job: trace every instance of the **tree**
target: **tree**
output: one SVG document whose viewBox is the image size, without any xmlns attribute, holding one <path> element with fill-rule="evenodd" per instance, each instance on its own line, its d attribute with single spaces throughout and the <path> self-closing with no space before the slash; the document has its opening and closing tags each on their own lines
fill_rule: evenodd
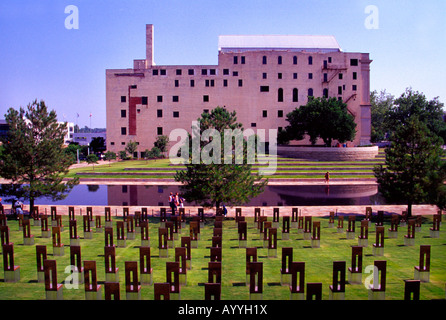
<svg viewBox="0 0 446 320">
<path fill-rule="evenodd" d="M 64 151 L 70 158 L 72 163 L 76 163 L 77 159 L 77 153 L 79 149 L 79 151 L 82 149 L 80 145 L 76 143 L 70 143 L 64 150 Z"/>
<path fill-rule="evenodd" d="M 33 211 L 35 199 L 44 196 L 56 200 L 63 199 L 67 194 L 79 182 L 78 177 L 67 181 L 63 181 L 64 176 L 68 171 L 71 161 L 70 156 L 64 152 L 64 138 L 66 131 L 66 124 L 58 124 L 55 110 L 49 112 L 44 102 L 35 100 L 26 107 L 18 110 L 10 108 L 5 116 L 9 129 L 8 135 L 3 142 L 4 150 L 0 160 L 0 176 L 11 181 L 12 189 L 21 190 L 21 197 L 29 201 L 31 213 Z"/>
<path fill-rule="evenodd" d="M 375 91 L 371 92 L 370 96 L 371 110 L 371 142 L 378 142 L 386 139 L 387 135 L 392 129 L 389 125 L 388 120 L 389 112 L 392 110 L 394 102 L 394 97 L 383 90 L 379 94 Z"/>
<path fill-rule="evenodd" d="M 407 120 L 407 122 L 399 125 L 397 129 L 391 137 L 391 146 L 386 149 L 386 156 L 385 165 L 375 166 L 374 171 L 379 186 L 379 190 L 387 200 L 404 203 L 408 205 L 408 216 L 412 215 L 412 204 L 428 203 L 436 204 L 441 208 L 445 208 L 445 187 L 443 182 L 446 178 L 446 166 L 441 158 L 444 154 L 441 144 L 441 139 L 437 136 L 431 134 L 426 124 L 417 117 L 413 116 Z"/>
<path fill-rule="evenodd" d="M 137 150 L 138 146 L 137 142 L 130 140 L 127 144 L 125 148 L 125 151 L 130 154 L 130 155 L 133 159 L 134 155 L 134 154 Z"/>
<path fill-rule="evenodd" d="M 107 151 L 104 155 L 104 159 L 108 161 L 109 161 L 109 167 L 110 165 L 110 161 L 115 160 L 117 157 L 116 153 L 111 151 Z"/>
<path fill-rule="evenodd" d="M 154 147 L 158 148 L 159 149 L 161 153 L 163 153 L 167 151 L 167 146 L 169 142 L 169 138 L 167 136 L 163 135 L 159 136 L 157 136 L 156 140 L 154 143 Z"/>
<path fill-rule="evenodd" d="M 408 119 L 415 116 L 426 125 L 430 133 L 440 137 L 446 142 L 446 124 L 443 118 L 443 110 L 444 104 L 439 101 L 438 97 L 435 98 L 429 101 L 424 94 L 417 91 L 414 91 L 409 87 L 398 99 L 396 99 L 393 107 L 389 112 L 388 116 L 389 128 L 397 128 L 408 121 Z"/>
<path fill-rule="evenodd" d="M 287 114 L 287 120 L 290 124 L 279 135 L 279 143 L 287 143 L 292 140 L 303 140 L 305 135 L 308 135 L 311 143 L 315 145 L 318 138 L 321 138 L 326 146 L 331 146 L 333 140 L 337 140 L 341 143 L 354 140 L 356 133 L 356 124 L 352 115 L 348 113 L 347 105 L 335 98 L 313 98 L 311 97 L 306 105 L 300 107 Z"/>
<path fill-rule="evenodd" d="M 157 147 L 152 147 L 152 149 L 150 150 L 147 149 L 145 152 L 145 158 L 149 159 L 153 159 L 160 158 L 161 156 L 161 150 Z"/>
<path fill-rule="evenodd" d="M 106 148 L 105 139 L 102 137 L 94 137 L 91 141 L 90 146 L 91 150 L 95 153 L 101 153 L 106 150 Z"/>
<path fill-rule="evenodd" d="M 93 164 L 93 171 L 94 169 L 94 164 L 97 164 L 98 158 L 95 154 L 89 154 L 86 159 L 86 162 L 89 164 Z"/>
<path fill-rule="evenodd" d="M 239 129 L 241 133 L 243 129 L 241 124 L 236 122 L 236 112 L 229 113 L 225 108 L 218 107 L 208 113 L 203 113 L 198 121 L 200 125 L 193 134 L 199 134 L 200 140 L 199 151 L 201 155 L 199 163 L 193 163 L 193 156 L 192 143 L 193 136 L 189 135 L 189 163 L 186 164 L 186 170 L 177 171 L 175 175 L 175 180 L 183 184 L 180 190 L 184 191 L 184 197 L 189 201 L 195 201 L 201 205 L 210 207 L 214 206 L 218 209 L 221 204 L 238 205 L 245 203 L 251 198 L 263 192 L 264 187 L 268 181 L 258 174 L 254 175 L 251 174 L 252 165 L 248 164 L 246 150 L 246 142 L 243 138 L 243 154 L 237 148 L 233 138 L 229 144 L 232 153 L 239 156 L 232 157 L 230 162 L 224 158 L 222 143 L 218 144 L 217 141 L 224 141 L 224 130 L 229 129 L 234 130 Z M 207 139 L 203 138 L 208 129 L 214 129 L 212 138 Z M 208 161 L 211 157 L 213 161 Z"/>
<path fill-rule="evenodd" d="M 126 150 L 122 150 L 120 151 L 119 152 L 119 158 L 122 160 L 127 160 L 128 158 Z"/>
</svg>

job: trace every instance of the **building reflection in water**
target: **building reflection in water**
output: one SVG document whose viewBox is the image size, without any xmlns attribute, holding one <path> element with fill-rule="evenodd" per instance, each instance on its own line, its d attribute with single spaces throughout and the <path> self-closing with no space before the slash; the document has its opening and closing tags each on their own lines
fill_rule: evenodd
<svg viewBox="0 0 446 320">
<path fill-rule="evenodd" d="M 288 186 L 267 186 L 262 194 L 255 198 L 245 205 L 252 206 L 292 206 L 315 205 L 372 205 L 385 204 L 384 199 L 379 195 L 377 185 L 333 185 L 329 187 L 322 185 L 302 185 Z M 181 194 L 181 187 L 176 185 L 170 186 L 130 185 L 107 185 L 108 205 L 113 206 L 168 206 L 168 200 L 170 192 Z M 186 202 L 185 206 L 195 204 Z"/>
</svg>

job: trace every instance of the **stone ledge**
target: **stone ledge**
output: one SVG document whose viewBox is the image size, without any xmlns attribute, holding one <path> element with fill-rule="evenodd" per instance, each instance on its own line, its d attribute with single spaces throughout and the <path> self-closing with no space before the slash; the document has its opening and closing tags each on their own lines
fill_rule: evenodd
<svg viewBox="0 0 446 320">
<path fill-rule="evenodd" d="M 378 146 L 364 147 L 312 147 L 290 146 L 277 146 L 277 153 L 279 156 L 286 157 L 304 159 L 324 161 L 348 161 L 367 160 L 374 159 L 378 155 L 379 151 Z"/>
</svg>

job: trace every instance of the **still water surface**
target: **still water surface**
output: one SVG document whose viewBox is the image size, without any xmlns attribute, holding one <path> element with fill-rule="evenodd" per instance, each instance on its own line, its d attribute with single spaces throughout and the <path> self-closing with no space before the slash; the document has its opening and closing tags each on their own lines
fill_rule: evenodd
<svg viewBox="0 0 446 320">
<path fill-rule="evenodd" d="M 332 185 L 329 188 L 323 185 L 311 185 L 279 186 L 271 185 L 266 187 L 263 193 L 246 204 L 249 206 L 289 206 L 334 205 L 376 205 L 387 204 L 383 198 L 379 193 L 376 185 Z M 157 186 L 141 185 L 79 185 L 74 187 L 65 199 L 57 201 L 45 198 L 36 199 L 36 204 L 75 205 L 93 205 L 105 206 L 109 205 L 138 206 L 167 206 L 170 192 L 181 194 L 180 186 L 171 186 L 161 185 Z M 3 203 L 7 203 L 6 198 L 5 196 Z"/>
</svg>

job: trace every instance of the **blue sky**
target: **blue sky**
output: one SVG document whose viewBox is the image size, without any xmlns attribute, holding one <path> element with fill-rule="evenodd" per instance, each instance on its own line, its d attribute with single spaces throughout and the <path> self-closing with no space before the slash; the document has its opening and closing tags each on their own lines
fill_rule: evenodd
<svg viewBox="0 0 446 320">
<path fill-rule="evenodd" d="M 10 107 L 18 108 L 26 105 L 35 99 L 44 100 L 50 108 L 56 110 L 60 120 L 76 122 L 81 126 L 90 126 L 90 112 L 92 127 L 105 127 L 105 69 L 131 68 L 134 59 L 145 59 L 145 24 L 154 24 L 155 34 L 155 61 L 157 65 L 217 64 L 218 36 L 236 34 L 333 34 L 344 51 L 359 52 L 368 52 L 373 60 L 371 67 L 371 90 L 384 90 L 399 97 L 407 87 L 422 92 L 430 99 L 438 96 L 443 103 L 446 99 L 446 1 L 440 0 L 411 1 L 351 0 L 229 0 L 224 1 L 204 0 L 131 0 L 124 1 L 108 0 L 10 0 L 0 2 L 0 119 Z M 65 29 L 65 8 L 69 5 L 76 5 L 79 15 L 79 29 Z M 377 10 L 379 24 L 377 29 L 366 28 L 365 21 L 371 13 L 366 13 L 364 8 L 373 4 Z"/>
</svg>

